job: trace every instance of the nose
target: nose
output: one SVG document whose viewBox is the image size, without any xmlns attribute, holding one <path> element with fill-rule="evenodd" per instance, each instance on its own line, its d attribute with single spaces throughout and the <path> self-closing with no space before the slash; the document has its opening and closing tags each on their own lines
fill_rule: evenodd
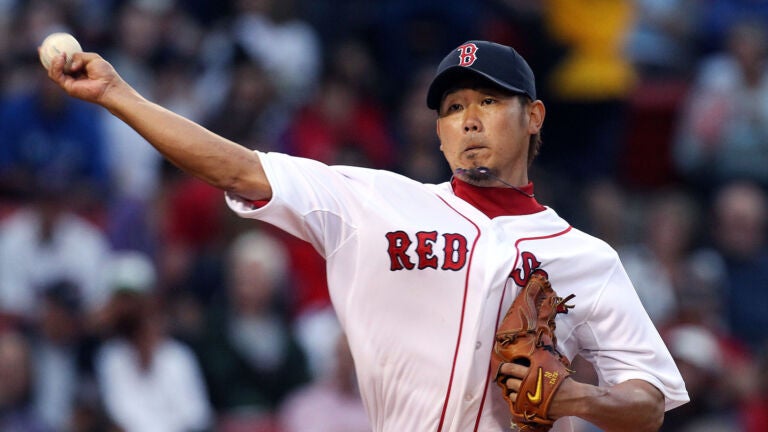
<svg viewBox="0 0 768 432">
<path fill-rule="evenodd" d="M 463 126 L 465 133 L 476 132 L 481 132 L 483 128 L 482 123 L 477 113 L 477 109 L 470 105 L 465 111 L 464 123 Z"/>
</svg>

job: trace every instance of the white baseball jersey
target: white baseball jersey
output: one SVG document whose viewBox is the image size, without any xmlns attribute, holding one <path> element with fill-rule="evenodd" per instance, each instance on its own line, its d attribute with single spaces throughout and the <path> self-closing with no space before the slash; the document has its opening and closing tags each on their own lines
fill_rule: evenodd
<svg viewBox="0 0 768 432">
<path fill-rule="evenodd" d="M 595 365 L 601 384 L 612 385 L 631 379 L 646 380 L 664 392 L 667 410 L 689 401 L 684 384 L 672 358 L 642 306 L 614 250 L 605 243 L 572 227 L 552 210 L 511 189 L 473 187 L 458 181 L 436 185 L 423 184 L 394 173 L 354 167 L 328 166 L 316 161 L 274 153 L 259 154 L 273 191 L 273 198 L 263 207 L 230 195 L 227 203 L 239 215 L 266 221 L 313 244 L 326 260 L 330 297 L 348 338 L 355 362 L 361 392 L 374 431 L 496 432 L 509 429 L 510 415 L 498 387 L 491 381 L 490 356 L 496 328 L 520 287 L 536 267 L 546 271 L 556 292 L 563 297 L 575 293 L 574 310 L 556 317 L 559 350 L 571 360 L 579 353 Z M 573 430 L 568 417 L 557 421 L 553 431 Z M 488 198 L 503 193 L 502 199 Z"/>
</svg>

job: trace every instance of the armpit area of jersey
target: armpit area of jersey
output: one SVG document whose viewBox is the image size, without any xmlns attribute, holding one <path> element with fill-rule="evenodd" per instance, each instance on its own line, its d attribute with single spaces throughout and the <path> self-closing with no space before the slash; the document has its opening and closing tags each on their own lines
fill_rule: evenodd
<svg viewBox="0 0 768 432">
<path fill-rule="evenodd" d="M 254 200 L 250 201 L 253 210 L 255 210 L 263 207 L 267 205 L 270 201 L 269 199 L 264 199 L 266 200 Z"/>
</svg>

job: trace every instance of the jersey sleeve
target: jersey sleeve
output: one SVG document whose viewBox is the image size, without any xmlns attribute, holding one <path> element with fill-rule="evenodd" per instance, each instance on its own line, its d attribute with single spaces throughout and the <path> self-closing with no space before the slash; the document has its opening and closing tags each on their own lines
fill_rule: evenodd
<svg viewBox="0 0 768 432">
<path fill-rule="evenodd" d="M 674 361 L 662 339 L 645 310 L 618 258 L 591 312 L 589 319 L 577 329 L 582 345 L 580 354 L 595 367 L 600 384 L 614 385 L 632 379 L 639 379 L 650 383 L 659 389 L 665 396 L 665 409 L 669 410 L 689 401 L 685 385 Z"/>
<path fill-rule="evenodd" d="M 276 153 L 258 153 L 272 189 L 273 196 L 266 204 L 253 202 L 228 193 L 226 199 L 228 206 L 241 217 L 258 219 L 273 225 L 303 240 L 310 242 L 324 258 L 331 254 L 356 231 L 357 221 L 361 216 L 365 201 L 369 195 L 374 170 L 346 167 L 332 167 L 317 161 Z"/>
</svg>

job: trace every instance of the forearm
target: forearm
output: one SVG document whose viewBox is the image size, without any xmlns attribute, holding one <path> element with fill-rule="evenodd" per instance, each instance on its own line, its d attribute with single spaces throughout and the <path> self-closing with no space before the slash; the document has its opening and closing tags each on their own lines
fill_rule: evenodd
<svg viewBox="0 0 768 432">
<path fill-rule="evenodd" d="M 271 197 L 271 190 L 257 155 L 250 150 L 224 138 L 187 119 L 145 99 L 129 86 L 121 85 L 107 91 L 99 102 L 112 113 L 134 129 L 159 151 L 169 161 L 186 172 L 216 187 L 239 195 L 249 199 L 267 199 Z"/>
<path fill-rule="evenodd" d="M 649 383 L 639 380 L 630 380 L 613 386 L 607 387 L 599 387 L 571 381 L 572 387 L 557 398 L 557 410 L 563 415 L 576 416 L 588 421 L 606 432 L 618 432 L 630 430 L 638 432 L 650 431 L 658 431 L 663 421 L 664 411 L 664 398 L 661 392 Z M 554 411 L 550 414 L 557 415 Z"/>
</svg>

